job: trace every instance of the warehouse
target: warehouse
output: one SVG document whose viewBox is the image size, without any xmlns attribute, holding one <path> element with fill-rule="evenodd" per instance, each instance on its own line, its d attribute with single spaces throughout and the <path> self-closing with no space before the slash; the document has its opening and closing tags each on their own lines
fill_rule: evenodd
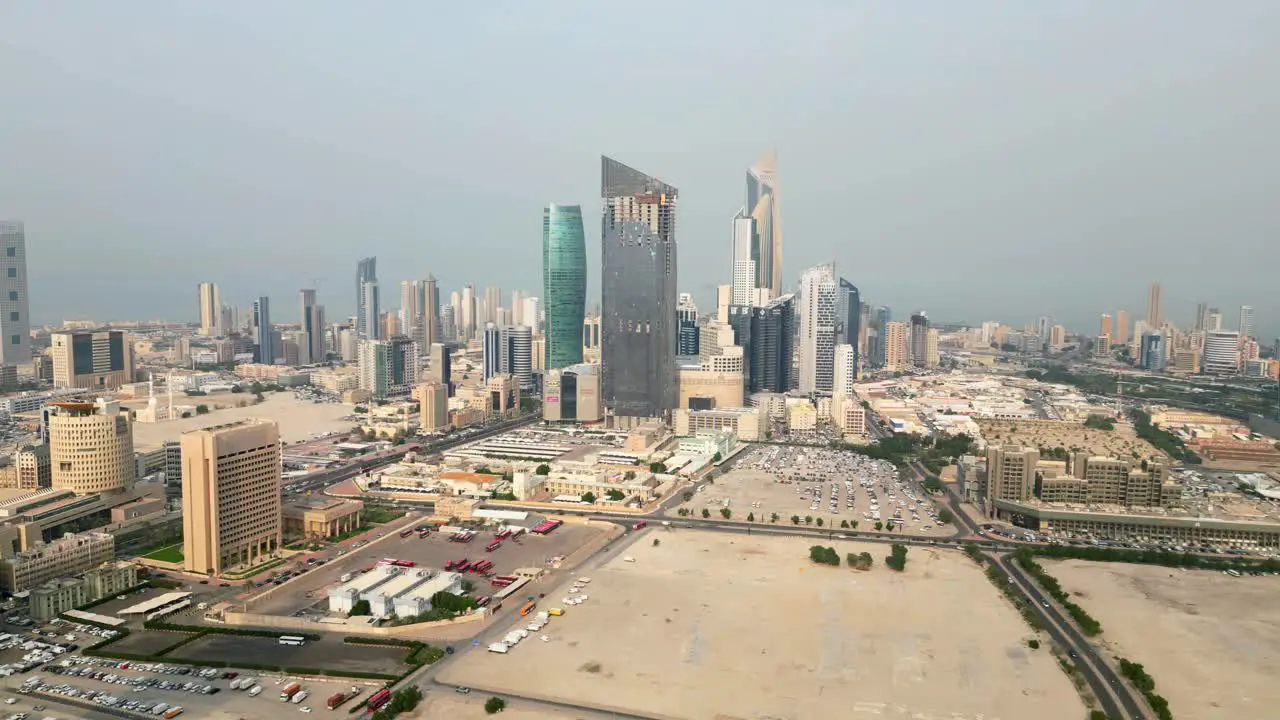
<svg viewBox="0 0 1280 720">
<path fill-rule="evenodd" d="M 379 567 L 356 576 L 349 581 L 335 588 L 329 589 L 329 612 L 347 614 L 351 612 L 356 602 L 360 600 L 362 595 L 395 577 L 395 569 L 390 567 Z"/>
<path fill-rule="evenodd" d="M 394 613 L 398 618 L 410 617 L 424 613 L 431 609 L 431 598 L 438 592 L 447 592 L 458 594 L 462 591 L 462 575 L 458 573 L 446 572 L 440 572 L 429 580 L 418 585 L 394 598 L 393 607 Z"/>
</svg>

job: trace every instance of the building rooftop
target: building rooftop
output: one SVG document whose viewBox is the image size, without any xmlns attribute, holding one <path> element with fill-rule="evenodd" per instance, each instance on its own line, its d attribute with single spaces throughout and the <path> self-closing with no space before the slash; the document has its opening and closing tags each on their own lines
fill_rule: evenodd
<svg viewBox="0 0 1280 720">
<path fill-rule="evenodd" d="M 192 596 L 192 592 L 170 592 L 117 611 L 117 615 L 141 614 L 145 614 Z"/>
</svg>

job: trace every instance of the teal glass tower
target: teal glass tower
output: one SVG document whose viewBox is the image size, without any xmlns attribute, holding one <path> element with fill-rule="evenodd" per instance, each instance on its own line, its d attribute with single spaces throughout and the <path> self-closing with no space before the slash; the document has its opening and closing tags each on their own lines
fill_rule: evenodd
<svg viewBox="0 0 1280 720">
<path fill-rule="evenodd" d="M 585 237 L 580 206 L 550 204 L 544 209 L 543 226 L 543 267 L 545 322 L 545 366 L 547 370 L 558 369 L 583 362 L 582 330 L 585 316 L 586 286 L 587 275 Z"/>
</svg>

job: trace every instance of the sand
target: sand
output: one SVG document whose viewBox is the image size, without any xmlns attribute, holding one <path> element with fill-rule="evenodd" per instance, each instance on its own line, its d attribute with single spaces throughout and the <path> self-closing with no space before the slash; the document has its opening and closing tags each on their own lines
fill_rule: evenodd
<svg viewBox="0 0 1280 720">
<path fill-rule="evenodd" d="M 1168 700 L 1174 717 L 1201 720 L 1234 720 L 1277 716 L 1280 705 L 1280 687 L 1274 679 L 1280 674 L 1280 607 L 1274 600 L 1280 593 L 1280 578 L 1272 576 L 1232 578 L 1215 571 L 1185 571 L 1154 566 L 1045 560 L 1044 565 L 1104 627 L 1101 642 L 1113 654 L 1143 664 L 1156 683 L 1156 691 Z"/>
<path fill-rule="evenodd" d="M 278 422 L 282 440 L 290 444 L 310 439 L 316 434 L 339 430 L 349 430 L 355 425 L 354 421 L 340 419 L 352 413 L 353 406 L 339 403 L 321 404 L 296 399 L 291 391 L 264 394 L 264 402 L 242 408 L 229 407 L 184 419 L 157 423 L 135 423 L 133 427 L 135 447 L 140 450 L 157 448 L 167 440 L 177 440 L 183 432 L 247 419 L 262 418 Z M 245 393 L 236 395 L 222 394 L 207 397 L 183 398 L 182 403 L 194 405 L 204 403 L 212 408 L 215 404 L 228 403 L 242 399 L 252 401 L 253 395 Z"/>
<path fill-rule="evenodd" d="M 478 694 L 513 693 L 661 717 L 707 719 L 840 717 L 927 720 L 1078 720 L 1087 714 L 1078 694 L 1046 649 L 1028 650 L 1029 629 L 972 562 L 957 552 L 911 548 L 906 572 L 900 575 L 882 566 L 887 545 L 836 541 L 838 553 L 870 551 L 877 566 L 870 572 L 813 566 L 807 560 L 809 542 L 805 539 L 744 537 L 691 531 L 649 532 L 662 543 L 653 548 L 649 534 L 592 573 L 588 602 L 566 610 L 542 631 L 550 641 L 531 637 L 504 656 L 472 648 L 441 672 L 440 681 L 473 686 Z M 545 607 L 559 605 L 564 589 L 548 594 Z M 508 616 L 500 630 L 517 624 Z"/>
</svg>

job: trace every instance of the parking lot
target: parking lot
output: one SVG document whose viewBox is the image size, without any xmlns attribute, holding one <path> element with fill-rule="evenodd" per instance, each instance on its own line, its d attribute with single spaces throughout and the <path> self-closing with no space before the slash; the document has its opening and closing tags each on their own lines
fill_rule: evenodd
<svg viewBox="0 0 1280 720">
<path fill-rule="evenodd" d="M 251 660 L 260 664 L 328 670 L 397 675 L 407 670 L 404 660 L 408 652 L 405 648 L 347 644 L 337 635 L 323 634 L 320 640 L 308 642 L 301 646 L 282 645 L 274 638 L 210 634 L 182 646 L 166 657 L 175 661 L 190 660 L 234 662 Z"/>
<path fill-rule="evenodd" d="M 283 589 L 252 603 L 251 612 L 264 614 L 306 616 L 327 616 L 327 590 L 339 584 L 342 575 L 369 568 L 385 557 L 411 561 L 418 566 L 434 570 L 442 570 L 446 562 L 464 557 L 472 559 L 484 558 L 494 563 L 493 574 L 507 574 L 520 567 L 545 567 L 555 559 L 567 556 L 605 531 L 603 527 L 566 523 L 548 536 L 525 535 L 517 540 L 509 540 L 492 553 L 486 553 L 485 546 L 493 536 L 493 531 L 480 531 L 475 540 L 466 544 L 450 542 L 435 532 L 422 539 L 416 533 L 404 538 L 392 537 L 373 545 L 354 549 L 343 556 L 292 581 Z M 531 526 L 541 519 L 532 516 L 522 524 Z M 484 594 L 482 584 L 477 582 L 477 595 Z"/>
<path fill-rule="evenodd" d="M 724 508 L 730 510 L 730 519 L 745 520 L 751 514 L 756 522 L 771 522 L 776 513 L 778 524 L 791 524 L 794 515 L 805 525 L 843 528 L 855 522 L 859 531 L 876 530 L 876 523 L 886 528 L 892 521 L 895 531 L 921 535 L 949 536 L 954 530 L 936 517 L 938 507 L 916 482 L 902 480 L 892 464 L 847 452 L 820 448 L 758 445 L 735 460 L 732 470 L 697 490 L 692 498 L 681 506 L 699 516 L 705 508 L 712 517 L 722 517 Z M 670 516 L 679 516 L 677 507 L 666 512 Z"/>
</svg>

